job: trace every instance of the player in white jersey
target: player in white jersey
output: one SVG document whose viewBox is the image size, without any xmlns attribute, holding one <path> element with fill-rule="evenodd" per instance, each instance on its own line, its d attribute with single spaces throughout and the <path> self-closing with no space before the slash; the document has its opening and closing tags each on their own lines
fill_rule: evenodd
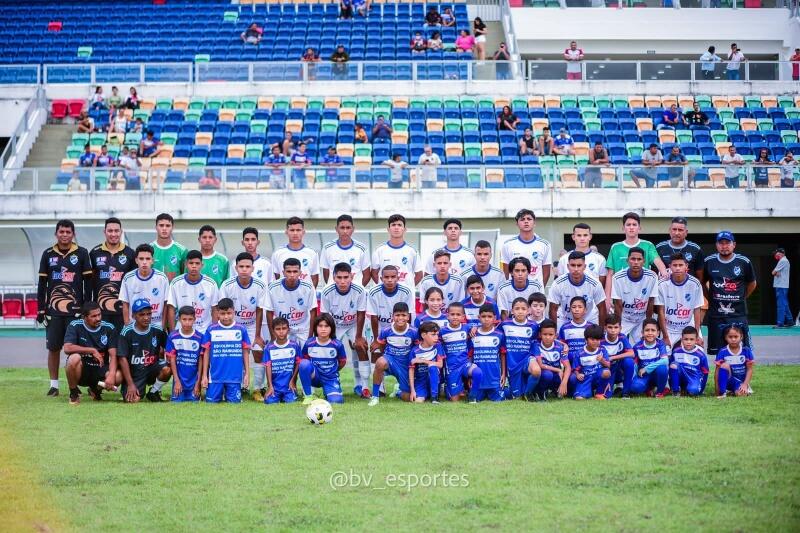
<svg viewBox="0 0 800 533">
<path fill-rule="evenodd" d="M 380 332 L 391 324 L 393 307 L 395 303 L 402 302 L 408 304 L 410 315 L 410 322 L 413 323 L 415 306 L 414 295 L 411 289 L 399 283 L 398 268 L 393 265 L 388 265 L 381 271 L 381 283 L 371 288 L 368 295 L 366 313 L 369 317 L 372 331 L 373 339 L 377 339 Z"/>
<path fill-rule="evenodd" d="M 249 253 L 253 258 L 253 269 L 252 276 L 261 281 L 266 288 L 275 278 L 272 271 L 271 261 L 269 258 L 262 256 L 258 253 L 258 248 L 260 244 L 259 233 L 257 229 L 253 227 L 246 227 L 242 233 L 242 243 L 245 252 Z M 231 263 L 229 270 L 232 278 L 237 276 L 236 265 L 235 258 Z M 268 332 L 265 327 L 262 333 L 268 335 L 264 339 L 266 342 L 269 338 Z"/>
<path fill-rule="evenodd" d="M 504 273 L 508 276 L 510 260 L 516 257 L 526 257 L 531 263 L 531 271 L 529 277 L 539 282 L 545 288 L 549 280 L 552 261 L 551 244 L 534 233 L 536 224 L 535 215 L 530 209 L 522 209 L 517 214 L 515 218 L 519 231 L 518 236 L 505 242 L 501 249 L 501 265 Z"/>
<path fill-rule="evenodd" d="M 615 315 L 621 317 L 621 331 L 630 338 L 631 344 L 636 344 L 641 338 L 642 324 L 645 319 L 652 317 L 658 279 L 657 274 L 649 269 L 644 269 L 644 250 L 638 247 L 634 247 L 629 250 L 628 257 L 628 267 L 613 274 L 611 296 Z"/>
<path fill-rule="evenodd" d="M 165 324 L 167 329 L 171 331 L 176 328 L 177 310 L 184 306 L 194 307 L 196 315 L 195 328 L 199 333 L 205 333 L 206 329 L 217 320 L 217 313 L 216 306 L 219 300 L 219 290 L 215 281 L 209 277 L 202 274 L 202 253 L 197 250 L 192 250 L 187 253 L 186 268 L 186 273 L 174 278 L 170 285 L 167 306 Z"/>
<path fill-rule="evenodd" d="M 367 290 L 353 281 L 353 270 L 347 262 L 340 262 L 333 266 L 333 282 L 322 291 L 320 302 L 321 312 L 330 314 L 334 319 L 336 327 L 336 336 L 345 347 L 348 352 L 355 379 L 354 393 L 361 396 L 370 392 L 369 378 L 372 372 L 371 366 L 368 356 L 368 347 L 364 334 L 365 315 L 367 304 Z"/>
<path fill-rule="evenodd" d="M 550 289 L 548 299 L 550 303 L 549 310 L 550 319 L 558 322 L 559 328 L 566 322 L 573 319 L 570 307 L 570 301 L 576 296 L 581 296 L 586 302 L 586 313 L 584 317 L 587 321 L 593 324 L 603 324 L 606 316 L 605 293 L 599 281 L 585 274 L 585 261 L 583 252 L 572 252 L 568 259 L 569 274 L 555 280 Z"/>
<path fill-rule="evenodd" d="M 345 214 L 338 217 L 336 223 L 336 230 L 338 238 L 325 244 L 320 254 L 320 265 L 322 269 L 324 282 L 331 283 L 331 272 L 338 263 L 348 263 L 353 271 L 353 281 L 360 284 L 365 288 L 371 278 L 371 268 L 369 252 L 364 244 L 351 238 L 354 231 L 354 221 L 350 215 Z"/>
<path fill-rule="evenodd" d="M 303 347 L 309 336 L 311 325 L 317 314 L 317 307 L 316 292 L 309 282 L 301 280 L 301 267 L 299 259 L 291 257 L 284 261 L 282 271 L 283 275 L 281 279 L 270 284 L 265 298 L 263 307 L 267 312 L 267 320 L 270 331 L 272 331 L 274 318 L 283 317 L 289 321 L 289 338 Z"/>
<path fill-rule="evenodd" d="M 396 267 L 398 271 L 398 282 L 408 288 L 413 292 L 423 276 L 422 265 L 418 253 L 414 248 L 407 244 L 404 238 L 406 231 L 406 219 L 402 215 L 394 214 L 389 217 L 388 226 L 389 240 L 375 249 L 372 255 L 372 280 L 378 284 L 379 275 L 388 264 Z"/>
<path fill-rule="evenodd" d="M 607 273 L 605 257 L 593 249 L 591 242 L 592 237 L 591 228 L 588 224 L 582 223 L 574 224 L 572 238 L 576 246 L 574 251 L 579 251 L 585 253 L 586 269 L 586 274 L 597 279 L 605 286 L 605 280 Z M 568 274 L 568 258 L 570 251 L 559 257 L 557 268 L 557 277 L 563 276 Z"/>
<path fill-rule="evenodd" d="M 505 320 L 510 315 L 513 302 L 517 298 L 523 298 L 527 301 L 528 297 L 532 294 L 538 292 L 543 292 L 543 287 L 536 281 L 529 278 L 531 267 L 530 261 L 524 257 L 518 257 L 511 260 L 509 264 L 509 268 L 511 275 L 511 279 L 501 284 L 498 290 L 496 303 L 501 313 L 501 319 Z"/>
<path fill-rule="evenodd" d="M 443 248 L 434 252 L 434 274 L 424 276 L 420 282 L 419 287 L 420 296 L 424 296 L 429 288 L 436 287 L 442 291 L 444 301 L 443 308 L 446 309 L 449 304 L 455 302 L 460 302 L 465 297 L 464 284 L 462 278 L 451 273 L 451 253 Z"/>
<path fill-rule="evenodd" d="M 298 217 L 290 217 L 286 223 L 286 233 L 289 243 L 274 250 L 271 260 L 273 273 L 276 279 L 280 279 L 285 260 L 289 258 L 297 258 L 301 265 L 300 280 L 308 282 L 313 287 L 317 287 L 319 280 L 319 259 L 316 251 L 304 245 L 303 241 L 305 234 L 304 221 Z"/>
<path fill-rule="evenodd" d="M 473 275 L 477 275 L 482 279 L 484 287 L 484 294 L 492 300 L 496 299 L 498 289 L 501 284 L 506 281 L 506 276 L 503 271 L 491 264 L 492 258 L 492 251 L 491 244 L 487 241 L 481 240 L 476 243 L 474 253 L 476 263 L 472 267 L 461 272 L 460 275 L 465 286 L 465 295 L 467 279 Z"/>
<path fill-rule="evenodd" d="M 124 324 L 130 324 L 133 318 L 129 308 L 133 302 L 141 298 L 146 298 L 150 303 L 152 311 L 151 324 L 162 325 L 165 317 L 164 310 L 169 290 L 169 280 L 163 272 L 153 269 L 153 247 L 148 244 L 140 244 L 135 251 L 135 260 L 138 268 L 126 274 L 121 283 L 119 294 L 119 300 L 122 304 L 122 318 Z"/>
<path fill-rule="evenodd" d="M 462 221 L 453 217 L 444 222 L 443 228 L 446 241 L 445 245 L 439 249 L 449 252 L 450 256 L 450 274 L 454 275 L 458 275 L 465 270 L 470 268 L 476 263 L 473 251 L 468 248 L 462 246 L 460 241 L 462 234 Z M 436 272 L 434 263 L 436 250 L 428 258 L 425 264 L 425 274 L 433 274 Z"/>
<path fill-rule="evenodd" d="M 671 254 L 669 263 L 670 277 L 659 282 L 656 293 L 655 303 L 658 319 L 664 342 L 669 346 L 681 341 L 682 329 L 688 326 L 694 326 L 699 333 L 703 318 L 703 298 L 702 287 L 699 280 L 688 273 L 689 264 L 682 252 Z M 703 342 L 698 332 L 698 342 L 702 347 Z"/>
</svg>

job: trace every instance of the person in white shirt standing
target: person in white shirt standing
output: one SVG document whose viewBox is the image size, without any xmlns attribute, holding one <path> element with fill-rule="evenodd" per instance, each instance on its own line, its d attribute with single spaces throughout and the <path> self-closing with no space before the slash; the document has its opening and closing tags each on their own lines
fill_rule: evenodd
<svg viewBox="0 0 800 533">
<path fill-rule="evenodd" d="M 311 334 L 311 325 L 316 317 L 317 308 L 316 291 L 309 282 L 301 279 L 301 261 L 295 257 L 289 257 L 282 263 L 282 278 L 269 284 L 263 307 L 266 311 L 268 325 L 272 338 L 275 338 L 273 328 L 273 321 L 275 317 L 284 317 L 289 323 L 289 338 L 303 346 Z"/>
<path fill-rule="evenodd" d="M 776 328 L 791 328 L 794 324 L 794 318 L 791 311 L 788 299 L 788 294 L 790 278 L 790 263 L 783 248 L 777 248 L 773 255 L 777 262 L 776 267 L 772 270 L 773 280 L 773 285 L 775 293 L 777 306 L 776 321 Z"/>
<path fill-rule="evenodd" d="M 421 280 L 423 276 L 422 267 L 418 252 L 405 241 L 406 227 L 406 220 L 404 216 L 399 214 L 393 214 L 388 219 L 388 226 L 389 240 L 375 249 L 372 255 L 372 279 L 377 284 L 379 275 L 386 266 L 393 265 L 398 271 L 399 283 L 410 289 L 413 295 L 415 287 Z"/>
<path fill-rule="evenodd" d="M 123 324 L 130 324 L 133 319 L 130 309 L 132 303 L 138 299 L 145 298 L 150 302 L 152 313 L 151 323 L 159 326 L 163 325 L 165 316 L 164 310 L 169 291 L 169 281 L 166 275 L 162 272 L 153 268 L 153 247 L 148 244 L 141 244 L 136 248 L 134 257 L 138 268 L 126 274 L 121 283 L 118 300 L 122 303 L 122 316 Z"/>
<path fill-rule="evenodd" d="M 591 228 L 587 223 L 576 223 L 573 228 L 572 238 L 575 245 L 575 250 L 584 253 L 586 264 L 586 274 L 591 276 L 600 281 L 604 287 L 607 272 L 606 267 L 606 260 L 603 255 L 592 249 L 591 244 L 592 235 Z M 567 252 L 559 258 L 557 268 L 557 277 L 568 275 L 568 257 L 571 252 Z"/>
<path fill-rule="evenodd" d="M 187 253 L 186 266 L 186 273 L 175 278 L 170 285 L 167 306 L 165 324 L 166 329 L 170 331 L 176 328 L 176 318 L 177 310 L 184 306 L 192 306 L 195 310 L 196 316 L 195 329 L 203 334 L 211 324 L 217 321 L 217 313 L 216 306 L 219 300 L 219 293 L 216 282 L 209 277 L 202 274 L 203 261 L 202 254 L 199 250 L 192 250 Z"/>
<path fill-rule="evenodd" d="M 569 48 L 565 49 L 563 56 L 567 62 L 566 69 L 566 80 L 582 80 L 582 62 L 584 58 L 584 54 L 583 50 L 577 47 L 576 41 L 571 41 Z"/>
<path fill-rule="evenodd" d="M 332 269 L 339 263 L 347 263 L 351 268 L 353 275 L 353 281 L 365 288 L 371 278 L 370 256 L 366 245 L 352 238 L 354 231 L 354 220 L 350 215 L 344 214 L 337 218 L 335 229 L 338 238 L 325 244 L 320 254 L 320 265 L 322 269 L 324 283 L 331 283 Z M 361 276 L 356 275 L 360 272 Z"/>
<path fill-rule="evenodd" d="M 464 297 L 465 292 L 462 278 L 451 273 L 451 253 L 445 249 L 439 249 L 434 254 L 434 274 L 424 276 L 420 282 L 419 287 L 419 293 L 422 298 L 430 287 L 437 287 L 443 292 L 443 308 L 446 309 L 452 302 L 460 302 Z"/>
<path fill-rule="evenodd" d="M 728 61 L 726 69 L 727 80 L 741 80 L 740 66 L 742 62 L 746 60 L 745 56 L 738 47 L 736 43 L 731 43 L 731 49 L 727 57 Z"/>
<path fill-rule="evenodd" d="M 557 322 L 559 327 L 573 318 L 570 308 L 570 301 L 578 295 L 586 301 L 586 310 L 585 319 L 592 324 L 604 324 L 606 315 L 605 293 L 598 280 L 585 274 L 585 255 L 581 252 L 573 251 L 568 258 L 569 274 L 555 280 L 548 295 L 550 319 Z"/>
<path fill-rule="evenodd" d="M 621 330 L 630 340 L 633 345 L 641 339 L 642 322 L 647 318 L 652 317 L 655 302 L 658 277 L 654 271 L 644 268 L 645 251 L 639 247 L 631 247 L 628 252 L 628 267 L 615 273 L 612 280 L 611 297 L 613 304 L 614 313 L 621 318 Z"/>
<path fill-rule="evenodd" d="M 728 147 L 728 153 L 723 156 L 721 162 L 725 170 L 725 184 L 727 188 L 739 188 L 740 178 L 740 167 L 744 165 L 745 162 L 741 155 L 738 154 L 734 145 Z"/>
<path fill-rule="evenodd" d="M 509 262 L 516 257 L 526 257 L 531 263 L 531 270 L 530 277 L 538 282 L 542 287 L 546 287 L 549 280 L 552 262 L 551 243 L 535 234 L 536 220 L 534 212 L 529 209 L 522 209 L 514 216 L 520 232 L 517 237 L 507 240 L 501 248 L 501 266 L 505 275 L 509 276 Z"/>
<path fill-rule="evenodd" d="M 419 175 L 420 183 L 422 188 L 435 188 L 437 185 L 437 169 L 441 164 L 441 160 L 438 154 L 434 153 L 430 145 L 425 145 L 423 153 L 419 156 L 418 165 L 420 165 Z"/>
<path fill-rule="evenodd" d="M 682 252 L 676 252 L 670 258 L 670 277 L 658 283 L 655 305 L 664 343 L 670 348 L 681 341 L 683 329 L 688 326 L 692 326 L 698 330 L 698 336 L 697 343 L 703 347 L 703 340 L 700 333 L 700 328 L 703 318 L 703 293 L 700 281 L 688 273 L 688 263 Z"/>
<path fill-rule="evenodd" d="M 258 249 L 260 243 L 258 230 L 253 227 L 246 227 L 242 232 L 242 244 L 245 252 L 249 253 L 253 259 L 253 268 L 252 277 L 259 280 L 267 287 L 275 278 L 272 272 L 272 268 L 270 259 L 259 254 Z M 236 259 L 231 264 L 229 268 L 232 278 L 237 276 L 236 265 Z M 268 336 L 264 340 L 270 340 Z"/>
<path fill-rule="evenodd" d="M 488 241 L 480 240 L 475 244 L 474 256 L 476 261 L 475 265 L 461 272 L 460 275 L 464 283 L 466 292 L 467 279 L 473 275 L 477 275 L 482 279 L 486 296 L 495 301 L 500 284 L 506 281 L 506 276 L 503 271 L 491 264 L 493 255 L 491 245 Z"/>
<path fill-rule="evenodd" d="M 443 226 L 446 242 L 444 246 L 438 250 L 446 250 L 450 255 L 451 268 L 449 273 L 456 275 L 471 267 L 475 264 L 475 259 L 473 251 L 461 245 L 460 241 L 462 234 L 462 221 L 456 218 L 450 218 L 444 222 Z M 434 266 L 434 252 L 428 259 L 425 266 L 425 272 L 432 275 L 435 271 Z"/>
<path fill-rule="evenodd" d="M 274 250 L 272 257 L 272 270 L 276 279 L 280 279 L 287 258 L 297 258 L 301 266 L 300 280 L 308 282 L 313 287 L 317 287 L 319 280 L 319 259 L 316 251 L 304 245 L 303 239 L 305 235 L 304 220 L 298 217 L 290 217 L 286 223 L 286 234 L 289 242 L 285 245 Z"/>
</svg>

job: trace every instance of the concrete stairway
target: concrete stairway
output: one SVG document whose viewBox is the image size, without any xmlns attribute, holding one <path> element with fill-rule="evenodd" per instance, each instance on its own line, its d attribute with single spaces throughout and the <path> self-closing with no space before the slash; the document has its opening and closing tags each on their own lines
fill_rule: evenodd
<svg viewBox="0 0 800 533">
<path fill-rule="evenodd" d="M 44 191 L 49 190 L 50 184 L 55 181 L 55 177 L 61 162 L 64 157 L 66 147 L 70 144 L 72 134 L 75 130 L 75 124 L 45 124 L 42 129 L 31 151 L 25 161 L 24 168 L 42 168 L 47 166 L 48 170 L 39 173 L 38 189 Z M 33 172 L 22 171 L 14 184 L 13 191 L 30 191 L 33 187 Z"/>
</svg>

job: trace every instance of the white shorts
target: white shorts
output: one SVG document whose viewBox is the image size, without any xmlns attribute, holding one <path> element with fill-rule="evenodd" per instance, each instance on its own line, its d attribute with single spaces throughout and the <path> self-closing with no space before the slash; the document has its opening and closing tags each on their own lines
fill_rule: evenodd
<svg viewBox="0 0 800 533">
<path fill-rule="evenodd" d="M 353 346 L 356 336 L 356 327 L 353 326 L 345 329 L 337 329 L 336 336 L 341 343 L 343 344 L 348 355 L 348 359 L 352 361 L 357 360 L 357 356 Z"/>
<path fill-rule="evenodd" d="M 640 340 L 641 340 L 641 330 L 642 326 L 641 322 L 637 323 L 631 323 L 623 321 L 621 324 L 621 331 L 628 336 L 630 342 L 632 346 Z"/>
<path fill-rule="evenodd" d="M 480 35 L 475 38 L 475 42 L 478 43 L 485 43 L 486 41 L 486 36 L 484 35 Z"/>
</svg>

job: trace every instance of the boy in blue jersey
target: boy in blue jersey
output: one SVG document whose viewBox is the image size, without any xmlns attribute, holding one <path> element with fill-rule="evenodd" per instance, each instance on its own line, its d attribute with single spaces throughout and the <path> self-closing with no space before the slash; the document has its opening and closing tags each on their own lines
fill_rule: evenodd
<svg viewBox="0 0 800 533">
<path fill-rule="evenodd" d="M 687 326 L 682 330 L 681 341 L 672 351 L 669 372 L 670 387 L 674 396 L 680 396 L 682 391 L 691 396 L 698 396 L 703 394 L 705 389 L 709 372 L 707 357 L 703 349 L 697 344 L 698 330 L 692 326 Z"/>
<path fill-rule="evenodd" d="M 500 314 L 498 307 L 492 299 L 485 295 L 485 289 L 483 279 L 478 275 L 472 275 L 467 279 L 466 286 L 468 295 L 462 302 L 465 312 L 467 325 L 474 327 L 480 326 L 479 310 L 483 305 L 487 304 L 492 306 L 498 318 Z"/>
<path fill-rule="evenodd" d="M 299 344 L 289 339 L 290 329 L 288 319 L 278 316 L 273 322 L 274 338 L 265 349 L 262 361 L 266 369 L 267 389 L 264 400 L 264 404 L 293 403 L 297 400 L 296 390 L 297 366 L 301 358 L 302 350 Z"/>
<path fill-rule="evenodd" d="M 655 398 L 663 398 L 668 378 L 668 349 L 662 340 L 658 338 L 659 331 L 658 322 L 654 319 L 648 318 L 643 321 L 642 332 L 642 338 L 633 348 L 637 366 L 637 370 L 630 389 L 633 394 L 649 394 L 655 387 Z"/>
<path fill-rule="evenodd" d="M 568 394 L 568 384 L 571 373 L 571 366 L 569 358 L 567 345 L 556 339 L 557 323 L 549 319 L 544 319 L 539 326 L 539 340 L 534 343 L 532 355 L 536 359 L 541 370 L 541 374 L 538 384 L 529 380 L 525 395 L 529 400 L 546 401 L 548 393 L 556 394 L 560 399 Z M 530 386 L 535 383 L 535 388 Z"/>
<path fill-rule="evenodd" d="M 465 319 L 464 307 L 462 303 L 455 302 L 448 306 L 448 324 L 440 329 L 439 333 L 445 356 L 446 384 L 446 393 L 451 401 L 460 401 L 464 395 L 466 380 L 471 379 L 469 394 L 470 403 L 474 403 L 482 381 L 482 371 L 470 361 L 470 353 L 472 349 L 470 334 L 471 327 L 463 323 Z"/>
<path fill-rule="evenodd" d="M 601 344 L 608 354 L 611 365 L 610 369 L 611 378 L 606 396 L 611 398 L 615 384 L 622 382 L 621 397 L 629 400 L 632 381 L 635 371 L 634 353 L 626 334 L 621 332 L 621 318 L 617 315 L 612 313 L 605 318 L 605 334 Z"/>
<path fill-rule="evenodd" d="M 197 402 L 200 398 L 202 342 L 202 335 L 194 329 L 195 319 L 195 309 L 190 306 L 183 306 L 178 310 L 180 327 L 171 333 L 167 340 L 165 352 L 168 359 L 173 377 L 173 385 L 171 401 L 176 402 Z"/>
<path fill-rule="evenodd" d="M 410 401 L 410 384 L 408 378 L 408 370 L 410 363 L 410 354 L 418 338 L 417 330 L 409 326 L 410 312 L 408 305 L 404 302 L 399 302 L 394 304 L 392 311 L 392 324 L 380 332 L 376 342 L 382 355 L 377 359 L 373 376 L 373 386 L 372 397 L 367 405 L 371 407 L 378 405 L 381 387 L 385 373 L 394 376 L 397 380 L 399 386 L 400 398 L 404 401 Z"/>
<path fill-rule="evenodd" d="M 480 325 L 472 339 L 472 358 L 474 363 L 482 372 L 481 388 L 477 390 L 475 401 L 480 401 L 487 399 L 494 401 L 503 401 L 504 397 L 503 392 L 506 380 L 506 353 L 505 338 L 502 332 L 494 327 L 497 320 L 496 306 L 487 303 L 481 306 L 479 310 Z"/>
<path fill-rule="evenodd" d="M 202 343 L 204 350 L 203 360 L 202 387 L 206 389 L 206 401 L 210 403 L 219 403 L 224 399 L 229 403 L 241 403 L 241 383 L 249 383 L 250 340 L 246 328 L 235 323 L 233 301 L 228 298 L 223 298 L 217 303 L 218 317 L 218 323 L 210 325 L 203 337 Z"/>
<path fill-rule="evenodd" d="M 505 337 L 506 349 L 506 361 L 508 376 L 508 384 L 504 396 L 509 399 L 522 397 L 532 381 L 533 383 L 531 390 L 535 389 L 541 374 L 541 370 L 536 359 L 531 357 L 534 343 L 538 336 L 539 325 L 529 320 L 527 299 L 520 297 L 514 299 L 511 305 L 511 316 L 499 325 Z"/>
<path fill-rule="evenodd" d="M 408 373 L 410 388 L 410 401 L 422 403 L 429 397 L 434 405 L 439 403 L 440 372 L 443 365 L 444 353 L 439 340 L 439 326 L 434 322 L 429 321 L 422 324 L 419 329 L 419 344 L 412 349 L 410 365 Z"/>
<path fill-rule="evenodd" d="M 750 348 L 743 346 L 744 332 L 739 326 L 729 326 L 722 333 L 727 345 L 719 351 L 715 358 L 716 372 L 715 378 L 718 398 L 725 398 L 729 392 L 733 392 L 736 396 L 743 396 L 752 394 L 750 383 L 753 375 L 754 357 Z"/>
<path fill-rule="evenodd" d="M 584 330 L 585 345 L 575 360 L 575 374 L 577 382 L 574 398 L 577 400 L 590 399 L 593 395 L 596 400 L 606 400 L 606 391 L 610 388 L 607 380 L 611 377 L 610 368 L 611 364 L 607 353 L 601 345 L 604 335 L 603 329 L 597 325 L 592 325 Z"/>
<path fill-rule="evenodd" d="M 568 345 L 570 364 L 574 370 L 576 364 L 575 359 L 582 350 L 585 345 L 585 330 L 593 324 L 589 322 L 585 319 L 586 311 L 586 300 L 580 296 L 575 296 L 570 301 L 570 311 L 573 318 L 562 325 L 558 334 L 558 339 Z M 570 374 L 568 386 L 570 394 L 574 393 L 577 382 L 574 371 Z"/>
<path fill-rule="evenodd" d="M 322 388 L 326 400 L 331 403 L 343 403 L 344 399 L 338 372 L 347 364 L 347 353 L 343 345 L 336 337 L 336 329 L 334 317 L 328 313 L 321 313 L 314 321 L 312 328 L 313 337 L 307 340 L 302 350 L 302 357 L 298 366 L 298 371 L 303 389 L 304 396 L 303 405 L 309 405 L 313 400 L 312 387 Z"/>
</svg>

